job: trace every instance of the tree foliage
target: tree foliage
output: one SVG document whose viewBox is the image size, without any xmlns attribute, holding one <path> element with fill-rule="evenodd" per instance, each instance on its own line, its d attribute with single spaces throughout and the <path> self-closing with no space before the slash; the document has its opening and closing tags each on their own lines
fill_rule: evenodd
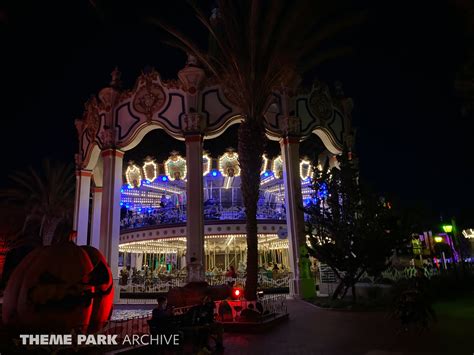
<svg viewBox="0 0 474 355">
<path fill-rule="evenodd" d="M 59 223 L 63 223 L 72 220 L 74 201 L 75 182 L 74 173 L 72 165 L 44 160 L 42 163 L 42 169 L 38 170 L 30 166 L 24 171 L 17 171 L 10 175 L 13 186 L 0 191 L 0 197 L 5 202 L 9 204 L 13 204 L 23 208 L 25 215 L 25 220 L 23 229 L 19 236 L 30 237 L 31 231 L 42 239 L 43 244 L 50 244 L 53 240 L 55 230 Z"/>
<path fill-rule="evenodd" d="M 391 210 L 390 205 L 385 203 L 374 195 L 364 190 L 359 183 L 357 170 L 352 160 L 348 160 L 346 152 L 339 159 L 340 167 L 329 170 L 327 166 L 316 173 L 313 187 L 315 192 L 314 203 L 305 209 L 307 216 L 307 230 L 310 236 L 309 240 L 311 245 L 310 254 L 331 268 L 339 279 L 339 284 L 333 295 L 334 298 L 343 297 L 351 287 L 355 298 L 354 288 L 355 284 L 365 272 L 376 277 L 389 265 L 391 257 L 396 247 L 406 242 L 405 234 Z"/>
<path fill-rule="evenodd" d="M 257 222 L 256 215 L 260 184 L 260 169 L 266 141 L 264 122 L 264 117 L 273 89 L 281 86 L 295 88 L 299 81 L 299 74 L 327 60 L 350 52 L 350 46 L 329 46 L 327 40 L 361 21 L 364 15 L 352 12 L 346 16 L 340 13 L 342 1 L 312 1 L 308 0 L 290 1 L 222 0 L 217 2 L 218 11 L 210 18 L 192 1 L 197 17 L 210 34 L 210 48 L 201 48 L 188 36 L 162 20 L 157 23 L 175 38 L 170 43 L 194 55 L 205 68 L 225 87 L 227 97 L 242 109 L 242 120 L 239 130 L 238 144 L 239 162 L 241 169 L 241 185 L 243 200 L 246 212 L 247 242 L 247 277 L 245 294 L 248 299 L 256 299 L 258 257 Z M 333 19 L 338 14 L 338 20 Z"/>
</svg>

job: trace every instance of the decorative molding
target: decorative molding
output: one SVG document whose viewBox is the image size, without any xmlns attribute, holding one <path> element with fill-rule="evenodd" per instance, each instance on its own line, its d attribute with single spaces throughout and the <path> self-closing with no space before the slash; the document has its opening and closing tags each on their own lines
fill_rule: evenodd
<svg viewBox="0 0 474 355">
<path fill-rule="evenodd" d="M 200 114 L 196 113 L 189 113 L 182 116 L 182 122 L 183 132 L 186 136 L 188 134 L 199 133 L 203 132 L 205 128 L 205 126 L 204 128 L 205 122 Z"/>
<path fill-rule="evenodd" d="M 183 69 L 178 72 L 178 77 L 183 85 L 183 89 L 191 95 L 196 95 L 201 86 L 202 83 L 205 77 L 205 73 L 203 69 L 198 66 L 198 61 L 193 55 L 188 53 L 188 57 L 186 65 Z"/>
<path fill-rule="evenodd" d="M 163 120 L 162 125 L 165 121 L 164 127 L 168 126 L 169 131 L 176 130 L 180 130 L 182 125 L 181 124 L 181 119 L 185 112 L 185 107 L 184 98 L 182 94 L 178 93 L 170 93 L 169 96 L 166 107 L 162 111 L 158 116 L 158 121 Z M 166 115 L 173 104 L 175 100 L 174 98 L 178 98 L 180 101 L 180 106 L 181 111 L 177 117 L 176 121 L 173 121 L 173 118 L 166 117 Z M 171 135 L 171 132 L 166 132 Z"/>
<path fill-rule="evenodd" d="M 100 122 L 98 102 L 96 97 L 92 96 L 85 104 L 85 109 L 83 117 L 83 128 L 86 132 L 89 141 L 94 141 L 97 134 L 100 128 Z"/>
<path fill-rule="evenodd" d="M 123 157 L 125 153 L 122 151 L 117 149 L 109 148 L 110 149 L 106 149 L 101 152 L 102 157 L 114 156 L 120 158 L 122 158 Z"/>
<path fill-rule="evenodd" d="M 116 145 L 117 129 L 113 127 L 114 128 L 108 128 L 104 129 L 101 133 L 100 138 L 103 143 L 103 148 L 106 149 L 114 148 Z"/>
<path fill-rule="evenodd" d="M 133 114 L 133 113 L 130 109 L 130 102 L 126 102 L 118 107 L 115 111 L 115 125 L 118 130 L 118 140 L 122 140 L 128 136 L 129 134 L 140 121 L 140 117 Z M 124 109 L 125 106 L 127 111 L 127 112 L 130 118 L 134 119 L 134 122 L 128 127 L 127 131 L 123 134 L 122 133 L 122 126 L 120 122 L 119 121 L 119 114 L 120 110 Z"/>
<path fill-rule="evenodd" d="M 299 136 L 301 133 L 301 120 L 299 117 L 293 116 L 282 117 L 282 127 L 283 137 L 294 136 Z"/>
<path fill-rule="evenodd" d="M 92 175 L 92 171 L 88 170 L 78 169 L 75 174 L 76 176 L 85 177 L 91 177 Z"/>
<path fill-rule="evenodd" d="M 158 112 L 164 105 L 166 100 L 166 96 L 164 91 L 161 86 L 147 81 L 146 85 L 138 89 L 135 95 L 133 102 L 133 106 L 134 110 L 145 115 L 147 118 L 148 122 L 150 122 L 154 113 Z"/>
<path fill-rule="evenodd" d="M 81 169 L 83 165 L 83 162 L 81 154 L 77 153 L 74 155 L 75 165 L 76 169 Z"/>
<path fill-rule="evenodd" d="M 313 85 L 313 89 L 308 99 L 309 103 L 309 107 L 312 113 L 321 120 L 325 121 L 331 118 L 333 114 L 333 106 L 331 97 L 328 86 L 326 84 L 319 81 L 315 81 Z"/>
<path fill-rule="evenodd" d="M 206 107 L 207 97 L 212 97 L 214 94 L 219 104 L 223 109 L 219 116 L 213 120 L 212 127 L 216 127 L 223 125 L 222 120 L 228 115 L 233 113 L 233 109 L 222 100 L 219 88 L 215 88 L 205 92 L 201 97 L 202 102 L 201 104 L 202 108 L 202 112 L 205 116 L 206 122 L 206 127 L 211 127 L 211 115 L 209 111 L 210 107 Z M 236 112 L 231 116 L 235 116 Z"/>
</svg>

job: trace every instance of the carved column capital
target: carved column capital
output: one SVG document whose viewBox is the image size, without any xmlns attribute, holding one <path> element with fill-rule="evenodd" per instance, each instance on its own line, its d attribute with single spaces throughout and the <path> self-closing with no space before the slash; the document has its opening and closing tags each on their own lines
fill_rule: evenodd
<svg viewBox="0 0 474 355">
<path fill-rule="evenodd" d="M 182 121 L 183 133 L 185 135 L 198 134 L 202 134 L 205 130 L 205 121 L 202 116 L 198 113 L 193 112 L 195 113 L 190 113 L 183 115 Z"/>
<path fill-rule="evenodd" d="M 203 69 L 199 67 L 198 61 L 192 54 L 188 54 L 188 59 L 185 68 L 184 68 L 178 72 L 178 78 L 182 83 L 184 88 L 189 94 L 194 95 L 197 93 L 205 77 L 205 73 Z"/>
<path fill-rule="evenodd" d="M 83 166 L 83 162 L 81 154 L 77 153 L 74 156 L 76 170 L 81 170 Z"/>
<path fill-rule="evenodd" d="M 103 149 L 107 149 L 114 148 L 116 147 L 117 128 L 105 128 L 100 134 L 101 139 L 103 143 Z"/>
<path fill-rule="evenodd" d="M 282 118 L 282 136 L 283 138 L 288 137 L 299 137 L 301 134 L 301 121 L 299 117 L 293 116 L 287 116 Z"/>
</svg>

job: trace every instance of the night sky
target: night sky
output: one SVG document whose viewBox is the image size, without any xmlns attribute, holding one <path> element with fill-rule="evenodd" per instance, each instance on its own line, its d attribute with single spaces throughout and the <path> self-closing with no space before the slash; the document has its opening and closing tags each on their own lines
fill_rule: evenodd
<svg viewBox="0 0 474 355">
<path fill-rule="evenodd" d="M 463 11 L 448 1 L 375 1 L 366 3 L 368 21 L 349 36 L 355 54 L 323 65 L 315 71 L 316 75 L 330 84 L 337 80 L 343 81 L 345 93 L 355 100 L 353 118 L 357 133 L 356 151 L 359 157 L 362 177 L 376 190 L 405 206 L 424 206 L 435 216 L 456 216 L 474 223 L 473 202 L 473 119 L 460 116 L 460 105 L 454 93 L 454 78 L 466 59 L 467 36 Z M 96 93 L 110 81 L 110 72 L 118 64 L 125 87 L 131 87 L 144 66 L 153 66 L 166 78 L 173 78 L 184 65 L 186 55 L 159 42 L 165 36 L 159 29 L 139 21 L 143 10 L 116 5 L 100 13 L 89 1 L 40 2 L 12 1 L 0 7 L 0 74 L 2 131 L 0 188 L 8 184 L 7 173 L 31 164 L 36 165 L 44 156 L 72 162 L 77 143 L 74 119 L 82 115 L 83 105 L 90 95 Z M 170 5 L 155 0 L 161 6 L 159 14 L 195 36 L 196 40 L 206 42 L 205 32 L 197 26 L 188 7 L 184 3 Z"/>
</svg>

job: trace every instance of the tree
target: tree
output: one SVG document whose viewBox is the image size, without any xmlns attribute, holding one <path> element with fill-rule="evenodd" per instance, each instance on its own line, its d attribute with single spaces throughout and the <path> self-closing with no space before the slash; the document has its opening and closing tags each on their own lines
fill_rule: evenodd
<svg viewBox="0 0 474 355">
<path fill-rule="evenodd" d="M 17 171 L 9 177 L 15 185 L 0 191 L 0 198 L 4 198 L 4 202 L 15 204 L 24 208 L 25 220 L 20 236 L 30 236 L 29 231 L 35 230 L 44 245 L 48 245 L 52 243 L 57 226 L 61 223 L 72 220 L 74 201 L 75 182 L 74 177 L 74 171 L 72 165 L 61 163 L 54 163 L 46 159 L 42 163 L 42 170 L 38 171 L 30 166 L 24 171 Z"/>
<path fill-rule="evenodd" d="M 349 289 L 352 289 L 352 296 L 355 301 L 355 284 L 365 272 L 377 277 L 390 263 L 390 259 L 396 247 L 405 241 L 404 234 L 393 215 L 390 206 L 361 188 L 358 179 L 358 173 L 352 161 L 348 159 L 346 151 L 339 158 L 340 164 L 339 168 L 334 168 L 329 172 L 327 166 L 316 173 L 313 187 L 315 192 L 314 199 L 315 203 L 305 209 L 307 216 L 307 230 L 310 236 L 310 243 L 309 254 L 326 264 L 334 271 L 339 283 L 333 295 L 334 299 L 344 297 Z"/>
<path fill-rule="evenodd" d="M 273 1 L 269 2 L 253 0 L 232 1 L 224 0 L 218 2 L 218 10 L 215 17 L 209 19 L 197 6 L 193 5 L 197 17 L 210 34 L 212 51 L 202 49 L 180 31 L 161 21 L 157 23 L 178 40 L 170 43 L 194 55 L 225 88 L 229 99 L 242 109 L 243 115 L 238 134 L 238 151 L 241 170 L 241 188 L 246 215 L 247 241 L 247 275 L 245 295 L 248 300 L 256 299 L 258 258 L 257 220 L 256 216 L 260 185 L 260 169 L 266 141 L 264 121 L 264 115 L 268 106 L 272 90 L 282 86 L 294 89 L 298 82 L 299 74 L 327 60 L 350 52 L 350 48 L 346 46 L 330 47 L 326 40 L 353 26 L 364 17 L 359 14 L 340 17 L 335 21 L 331 16 L 337 14 L 341 6 L 341 1 L 328 2 L 303 0 L 297 1 Z"/>
</svg>

